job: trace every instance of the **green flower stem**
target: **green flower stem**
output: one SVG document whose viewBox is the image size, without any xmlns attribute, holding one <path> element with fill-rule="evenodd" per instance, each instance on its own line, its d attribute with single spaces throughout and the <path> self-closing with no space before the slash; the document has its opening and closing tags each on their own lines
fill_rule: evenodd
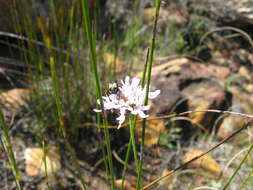
<svg viewBox="0 0 253 190">
<path fill-rule="evenodd" d="M 122 190 L 125 188 L 123 187 L 125 179 L 124 180 L 125 173 L 127 168 L 130 155 L 131 147 L 133 147 L 134 159 L 137 170 L 138 173 L 139 164 L 140 165 L 138 161 L 138 157 L 136 148 L 135 137 L 135 132 L 137 116 L 135 114 L 134 116 L 130 115 L 129 119 L 130 129 L 130 139 L 129 141 L 127 150 L 124 162 L 124 166 L 122 174 L 123 177 L 121 187 Z"/>
<path fill-rule="evenodd" d="M 22 190 L 22 187 L 20 183 L 20 178 L 21 180 L 19 169 L 18 169 L 16 161 L 12 147 L 12 143 L 8 132 L 8 127 L 5 120 L 2 110 L 2 108 L 0 105 L 0 119 L 1 123 L 0 124 L 0 128 L 3 133 L 1 137 L 1 145 L 3 148 L 4 151 L 5 149 L 9 158 L 10 164 L 11 165 L 13 174 L 15 178 L 15 182 L 18 190 Z M 2 136 L 4 136 L 4 140 L 3 141 Z"/>
<path fill-rule="evenodd" d="M 45 171 L 45 176 L 48 190 L 52 190 L 49 184 L 49 182 L 47 170 L 47 166 L 46 153 L 47 155 L 46 149 L 45 142 L 46 141 L 42 140 L 42 145 L 43 155 L 43 159 Z"/>
<path fill-rule="evenodd" d="M 247 183 L 253 174 L 253 168 L 251 168 L 250 171 L 249 171 L 247 176 L 246 176 L 238 189 L 239 190 L 243 190 L 244 187 Z"/>
<path fill-rule="evenodd" d="M 128 164 L 129 159 L 130 155 L 131 147 L 131 139 L 130 137 L 128 144 L 126 155 L 125 157 L 123 170 L 122 175 L 122 179 L 121 190 L 124 190 L 124 187 L 125 175 Z"/>
<path fill-rule="evenodd" d="M 156 34 L 158 18 L 160 9 L 160 0 L 156 0 L 156 4 L 155 11 L 156 9 L 155 16 L 155 20 L 153 29 L 153 33 L 151 45 L 149 58 L 148 60 L 147 73 L 148 71 L 147 76 L 147 84 L 145 100 L 145 105 L 149 104 L 148 103 L 148 99 L 149 91 L 151 80 L 151 76 L 153 60 L 154 52 L 155 48 L 155 44 Z"/>
<path fill-rule="evenodd" d="M 110 141 L 110 138 L 108 128 L 105 126 L 107 126 L 107 122 L 104 118 L 103 120 L 104 132 L 106 144 L 107 153 L 108 159 L 109 169 L 111 180 L 111 189 L 115 189 L 114 171 L 113 167 L 112 156 Z"/>
<path fill-rule="evenodd" d="M 96 115 L 98 130 L 97 129 L 98 134 L 98 138 L 100 146 L 101 146 L 103 158 L 106 171 L 106 175 L 109 176 L 109 166 L 106 161 L 106 149 L 105 144 L 104 144 L 100 134 L 101 134 L 101 117 L 99 113 L 96 114 Z M 98 106 L 97 104 L 97 109 L 99 109 Z"/>
<path fill-rule="evenodd" d="M 223 188 L 223 190 L 226 190 L 233 180 L 236 175 L 239 171 L 244 163 L 247 159 L 249 155 L 253 149 L 253 143 L 252 143 L 249 148 L 249 149 L 245 154 L 243 158 L 238 166 L 232 175 L 227 182 Z"/>
<path fill-rule="evenodd" d="M 150 48 L 148 48 L 147 51 L 147 53 L 144 67 L 141 80 L 141 86 L 144 87 L 145 85 L 146 76 L 147 70 L 148 61 L 150 50 Z"/>
<path fill-rule="evenodd" d="M 82 10 L 84 18 L 85 29 L 90 53 L 90 62 L 93 74 L 94 74 L 95 81 L 96 87 L 96 92 L 98 96 L 102 109 L 103 111 L 103 104 L 102 95 L 99 77 L 98 73 L 96 56 L 94 39 L 92 34 L 90 20 L 89 14 L 88 1 L 86 0 L 82 0 Z M 112 155 L 110 141 L 109 131 L 107 127 L 107 122 L 105 117 L 103 118 L 103 122 L 104 128 L 103 126 L 104 132 L 106 145 L 108 160 L 109 169 L 111 180 L 111 189 L 115 189 L 114 172 L 112 159 Z"/>
<path fill-rule="evenodd" d="M 129 122 L 130 126 L 130 138 L 133 150 L 134 158 L 134 160 L 136 168 L 138 168 L 138 156 L 136 147 L 135 136 L 135 129 L 136 127 L 135 116 L 131 115 L 130 116 Z"/>
<path fill-rule="evenodd" d="M 144 119 L 142 123 L 142 133 L 141 138 L 140 153 L 140 157 L 139 166 L 137 172 L 137 188 L 140 188 L 141 186 L 141 178 L 142 170 L 143 154 L 144 150 L 143 149 L 144 147 L 145 133 L 146 119 Z M 145 85 L 146 76 L 148 61 L 150 51 L 149 47 L 148 49 L 146 59 L 146 61 L 144 67 L 143 73 L 141 81 L 141 86 L 144 87 Z"/>
<path fill-rule="evenodd" d="M 153 33 L 150 51 L 150 53 L 148 57 L 147 76 L 147 82 L 145 98 L 144 105 L 147 105 L 148 103 L 149 90 L 150 88 L 151 78 L 152 66 L 154 53 L 155 47 L 156 32 L 158 19 L 160 8 L 160 0 L 156 0 L 155 3 L 155 20 L 153 29 Z M 143 122 L 142 127 L 141 146 L 141 153 L 139 165 L 137 175 L 138 173 L 137 180 L 137 189 L 140 189 L 141 187 L 141 179 L 142 171 L 143 153 L 143 149 L 145 141 L 145 135 L 146 123 L 146 119 L 144 119 Z M 146 68 L 144 68 L 144 74 L 142 82 L 143 87 L 144 86 L 145 80 Z"/>
<path fill-rule="evenodd" d="M 138 173 L 140 165 L 138 158 L 138 156 L 136 146 L 135 136 L 136 122 L 137 116 L 130 115 L 129 121 L 130 123 L 130 138 L 132 146 L 134 158 L 135 167 L 136 165 L 137 176 L 139 176 L 139 173 Z M 139 186 L 140 187 L 136 186 L 136 189 L 139 190 L 141 185 L 141 179 L 139 179 Z"/>
<path fill-rule="evenodd" d="M 122 174 L 122 178 L 123 178 L 122 180 L 121 189 L 124 190 L 124 184 L 125 178 L 124 178 L 128 163 L 130 155 L 131 147 L 131 137 L 128 144 L 128 145 L 126 154 L 124 162 L 124 166 Z M 147 66 L 149 54 L 149 47 L 148 49 L 146 58 L 146 62 L 145 63 L 143 72 L 141 80 L 141 86 L 144 87 L 145 83 L 146 72 L 147 70 Z M 137 171 L 138 173 L 140 169 L 141 168 L 139 164 L 139 168 L 138 168 L 139 170 Z M 135 121 L 136 123 L 136 118 L 137 118 L 135 115 Z"/>
</svg>

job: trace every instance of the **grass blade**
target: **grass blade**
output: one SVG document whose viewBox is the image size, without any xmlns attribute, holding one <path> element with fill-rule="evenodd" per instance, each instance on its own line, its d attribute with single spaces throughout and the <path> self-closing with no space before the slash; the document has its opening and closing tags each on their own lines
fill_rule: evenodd
<svg viewBox="0 0 253 190">
<path fill-rule="evenodd" d="M 147 69 L 147 82 L 146 89 L 145 100 L 144 105 L 147 105 L 148 103 L 149 90 L 151 81 L 151 77 L 153 58 L 154 54 L 155 44 L 156 35 L 157 25 L 160 8 L 160 0 L 156 0 L 155 13 L 155 18 L 154 23 L 152 40 L 151 44 L 150 53 L 148 57 L 148 64 L 146 69 L 145 67 L 144 69 L 144 73 L 142 81 L 142 84 L 144 87 L 146 70 Z M 145 118 L 143 121 L 142 128 L 141 147 L 141 153 L 138 171 L 137 182 L 137 189 L 140 189 L 141 183 L 142 168 L 143 156 L 143 150 L 145 139 L 146 120 Z"/>
<path fill-rule="evenodd" d="M 20 181 L 21 179 L 20 174 L 16 161 L 12 147 L 12 143 L 8 132 L 8 127 L 5 120 L 4 115 L 2 111 L 2 107 L 0 105 L 0 121 L 1 126 L 0 126 L 3 133 L 1 136 L 1 140 L 1 144 L 4 150 L 6 150 L 7 154 L 9 158 L 10 164 L 11 165 L 13 174 L 15 178 L 15 180 L 17 187 L 18 190 L 22 190 L 22 185 L 21 187 Z M 4 141 L 2 138 L 2 137 L 4 137 Z"/>
<path fill-rule="evenodd" d="M 234 172 L 229 179 L 223 188 L 223 190 L 226 190 L 229 186 L 233 180 L 234 178 L 241 168 L 243 164 L 244 164 L 252 150 L 253 150 L 253 143 L 252 143 L 249 148 L 249 149 L 245 154 L 243 158 L 238 166 L 235 170 Z"/>
<path fill-rule="evenodd" d="M 88 42 L 89 49 L 90 55 L 90 62 L 95 81 L 96 87 L 96 92 L 98 96 L 102 109 L 103 111 L 103 106 L 102 95 L 99 77 L 97 66 L 96 54 L 95 49 L 94 39 L 92 34 L 90 21 L 88 4 L 87 0 L 83 0 L 82 3 L 82 7 L 84 19 L 86 35 Z M 104 127 L 104 131 L 106 146 L 107 150 L 108 162 L 110 175 L 111 181 L 111 189 L 115 189 L 114 172 L 112 159 L 112 155 L 110 141 L 109 132 L 108 128 Z M 104 116 L 103 121 L 103 125 L 106 126 L 107 124 L 106 118 Z"/>
<path fill-rule="evenodd" d="M 58 119 L 59 121 L 60 133 L 64 138 L 67 149 L 71 156 L 71 158 L 74 164 L 74 166 L 77 171 L 79 180 L 80 180 L 83 189 L 86 190 L 86 186 L 84 182 L 78 162 L 76 156 L 75 152 L 66 138 L 66 131 L 63 120 L 63 113 L 62 115 L 63 110 L 61 102 L 59 95 L 59 91 L 57 82 L 57 78 L 56 74 L 55 65 L 53 57 L 50 57 L 50 67 L 51 75 L 53 82 L 53 87 L 54 93 L 57 109 Z"/>
</svg>

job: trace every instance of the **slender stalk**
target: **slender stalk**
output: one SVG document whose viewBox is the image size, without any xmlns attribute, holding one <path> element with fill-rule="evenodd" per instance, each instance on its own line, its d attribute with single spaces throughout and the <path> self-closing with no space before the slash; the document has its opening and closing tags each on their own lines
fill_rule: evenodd
<svg viewBox="0 0 253 190">
<path fill-rule="evenodd" d="M 133 150 L 134 160 L 137 171 L 138 169 L 139 164 L 138 161 L 138 156 L 136 147 L 135 136 L 135 116 L 131 115 L 130 116 L 130 120 L 129 118 L 130 126 L 130 138 Z"/>
<path fill-rule="evenodd" d="M 124 162 L 123 172 L 122 173 L 122 179 L 121 190 L 124 190 L 124 187 L 125 175 L 128 164 L 129 159 L 130 155 L 131 147 L 131 139 L 129 139 L 127 150 Z"/>
<path fill-rule="evenodd" d="M 67 149 L 71 156 L 71 158 L 77 171 L 78 177 L 82 186 L 83 189 L 85 190 L 87 189 L 81 173 L 81 172 L 76 156 L 75 152 L 66 138 L 66 131 L 63 120 L 63 109 L 61 101 L 59 95 L 59 91 L 57 81 L 57 77 L 56 73 L 54 60 L 53 57 L 50 57 L 50 67 L 51 75 L 53 82 L 53 86 L 55 101 L 56 101 L 57 111 L 59 123 L 60 131 L 62 133 L 60 133 L 63 137 L 65 141 L 64 141 L 66 145 Z"/>
<path fill-rule="evenodd" d="M 109 132 L 107 128 L 104 128 L 104 133 L 105 137 L 106 145 L 108 160 L 109 169 L 111 180 L 111 189 L 115 190 L 113 189 L 115 189 L 115 187 L 114 172 L 112 159 L 112 155 L 110 141 Z M 104 118 L 103 120 L 103 125 L 106 126 L 107 124 L 106 120 Z"/>
<path fill-rule="evenodd" d="M 90 55 L 90 62 L 92 70 L 93 75 L 94 75 L 96 86 L 96 91 L 103 111 L 103 106 L 102 95 L 99 77 L 97 66 L 96 54 L 95 49 L 95 45 L 94 40 L 91 29 L 90 19 L 89 14 L 88 1 L 86 0 L 82 0 L 82 8 L 84 19 L 84 20 L 86 35 L 88 42 L 89 49 Z M 104 127 L 104 131 L 106 146 L 107 150 L 108 162 L 111 180 L 111 189 L 115 189 L 114 172 L 112 159 L 112 155 L 110 141 L 109 130 L 105 127 Z M 105 126 L 107 125 L 107 122 L 104 113 L 103 124 Z"/>
<path fill-rule="evenodd" d="M 101 146 L 103 158 L 106 171 L 107 176 L 109 176 L 109 166 L 107 162 L 106 161 L 106 148 L 104 142 L 102 141 L 101 134 L 101 118 L 99 113 L 97 113 L 96 116 L 98 128 L 97 133 L 98 131 L 98 138 L 100 146 Z M 97 108 L 98 110 L 98 106 L 97 104 Z M 98 97 L 97 95 L 96 97 Z"/>
<path fill-rule="evenodd" d="M 43 158 L 43 159 L 45 170 L 46 183 L 47 183 L 48 190 L 51 190 L 51 188 L 49 184 L 48 176 L 47 169 L 46 155 L 47 153 L 46 152 L 46 148 L 44 140 L 42 142 Z"/>
<path fill-rule="evenodd" d="M 253 174 L 253 168 L 251 168 L 249 172 L 248 173 L 248 174 L 243 181 L 238 189 L 239 190 L 243 190 L 244 187 L 247 183 L 250 178 Z"/>
<path fill-rule="evenodd" d="M 141 86 L 144 87 L 146 79 L 147 68 L 150 51 L 150 48 L 148 48 L 147 51 L 147 53 L 144 67 L 141 80 Z"/>
<path fill-rule="evenodd" d="M 89 10 L 88 5 L 86 0 L 82 0 L 82 6 L 85 25 L 86 37 L 87 37 L 90 54 L 90 60 L 91 58 L 90 64 L 91 62 L 92 72 L 93 72 L 96 85 L 96 90 L 99 98 L 101 98 L 101 104 L 102 102 L 102 95 L 101 88 L 100 84 L 98 71 L 97 66 L 96 54 L 95 49 L 95 45 L 94 40 L 91 29 L 89 14 Z"/>
<path fill-rule="evenodd" d="M 124 178 L 127 167 L 130 154 L 131 148 L 131 137 L 128 144 L 128 146 L 124 162 L 124 166 L 122 174 L 123 179 L 122 180 L 122 184 L 121 189 L 123 190 L 124 186 L 124 180 L 125 182 Z M 143 72 L 141 80 L 141 86 L 144 87 L 145 83 L 146 75 L 148 60 L 150 49 L 148 48 L 147 52 L 146 59 Z M 143 147 L 141 144 L 141 156 L 140 160 L 142 160 Z M 139 165 L 137 173 L 139 173 L 141 168 L 142 168 L 141 165 Z M 136 124 L 136 120 L 137 118 L 135 115 L 134 117 L 134 121 Z M 145 137 L 142 132 L 142 140 Z M 143 140 L 142 143 L 144 143 Z M 138 176 L 140 176 L 139 174 Z"/>
<path fill-rule="evenodd" d="M 53 1 L 49 1 L 49 6 L 50 12 L 52 16 L 53 26 L 55 28 L 52 32 L 52 37 L 53 35 L 56 39 L 56 44 L 59 44 L 60 46 L 59 39 L 59 35 L 57 35 L 57 31 L 56 29 L 58 26 L 57 16 L 56 13 L 55 2 Z"/>
<path fill-rule="evenodd" d="M 12 144 L 11 139 L 8 132 L 8 127 L 5 120 L 2 110 L 2 108 L 0 105 L 0 129 L 2 130 L 3 134 L 1 135 L 1 145 L 3 148 L 8 154 L 7 154 L 9 159 L 10 165 L 11 165 L 13 174 L 15 178 L 15 182 L 18 190 L 22 190 L 23 189 L 20 183 L 21 178 L 20 174 L 16 161 L 12 147 Z M 4 137 L 4 141 L 2 138 L 2 137 Z"/>
<path fill-rule="evenodd" d="M 253 143 L 252 143 L 249 148 L 249 149 L 245 154 L 243 158 L 238 166 L 235 170 L 234 172 L 227 182 L 223 188 L 223 190 L 226 190 L 229 186 L 233 180 L 234 178 L 241 168 L 243 164 L 244 164 L 252 150 L 253 150 Z"/>
<path fill-rule="evenodd" d="M 147 74 L 147 81 L 145 98 L 144 105 L 147 105 L 148 103 L 149 90 L 151 81 L 151 76 L 153 60 L 154 52 L 155 48 L 155 44 L 157 25 L 160 8 L 160 0 L 156 0 L 155 13 L 155 18 L 154 23 L 152 40 L 151 44 L 150 53 L 148 57 Z M 142 128 L 141 147 L 141 153 L 138 171 L 137 174 L 138 174 L 137 179 L 137 189 L 140 189 L 141 183 L 142 168 L 143 156 L 143 151 L 145 140 L 145 139 L 146 120 L 145 118 L 143 121 Z M 144 67 L 144 73 L 142 82 L 142 86 L 144 86 L 145 80 L 146 67 L 145 69 Z"/>
<path fill-rule="evenodd" d="M 57 77 L 55 67 L 54 59 L 51 55 L 50 57 L 50 67 L 51 75 L 53 82 L 54 97 L 56 102 L 57 111 L 59 122 L 59 127 L 61 134 L 63 134 L 64 137 L 66 137 L 66 131 L 63 123 L 63 119 L 62 110 L 63 110 L 61 101 L 59 95 L 59 91 L 57 81 Z"/>
<path fill-rule="evenodd" d="M 151 76 L 153 60 L 154 53 L 155 47 L 156 34 L 158 18 L 160 9 L 160 0 L 156 0 L 156 6 L 155 11 L 156 9 L 155 16 L 155 20 L 153 29 L 153 33 L 151 45 L 149 58 L 148 63 L 147 70 L 148 68 L 147 73 L 148 71 L 147 76 L 147 85 L 146 89 L 145 104 L 146 106 L 148 103 L 148 99 L 149 91 L 151 80 Z"/>
</svg>

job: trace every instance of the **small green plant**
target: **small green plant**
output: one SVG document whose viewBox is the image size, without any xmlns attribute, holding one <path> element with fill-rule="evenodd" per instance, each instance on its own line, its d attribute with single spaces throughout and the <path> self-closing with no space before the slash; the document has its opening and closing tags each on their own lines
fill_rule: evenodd
<svg viewBox="0 0 253 190">
<path fill-rule="evenodd" d="M 189 23 L 187 28 L 183 34 L 184 39 L 185 43 L 185 51 L 187 52 L 191 52 L 191 54 L 196 54 L 200 47 L 199 44 L 201 38 L 205 33 L 208 30 L 204 21 L 200 16 L 196 14 L 197 15 L 193 15 Z"/>
<path fill-rule="evenodd" d="M 164 53 L 164 55 L 168 54 L 168 50 L 170 54 L 171 53 L 182 53 L 186 44 L 183 34 L 182 30 L 180 30 L 176 23 L 171 22 L 166 25 L 162 35 L 159 37 L 158 38 L 159 44 L 158 49 L 160 46 L 160 50 L 159 52 L 162 56 Z M 167 50 L 166 51 L 166 52 L 163 51 Z"/>
<path fill-rule="evenodd" d="M 170 149 L 176 148 L 176 144 L 175 146 L 176 141 L 178 141 L 180 137 L 180 134 L 182 130 L 179 126 L 176 126 L 176 124 L 172 124 L 172 126 L 171 124 L 168 131 L 161 132 L 161 134 L 159 140 L 159 144 L 163 146 L 165 146 Z"/>
</svg>

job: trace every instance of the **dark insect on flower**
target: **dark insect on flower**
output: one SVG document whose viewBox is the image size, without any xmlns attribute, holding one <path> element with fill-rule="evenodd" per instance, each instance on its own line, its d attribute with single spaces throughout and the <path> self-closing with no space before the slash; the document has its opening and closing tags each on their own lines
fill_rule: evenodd
<svg viewBox="0 0 253 190">
<path fill-rule="evenodd" d="M 116 94 L 120 91 L 120 87 L 123 85 L 117 81 L 112 81 L 114 82 L 109 83 L 109 88 L 106 92 L 107 97 L 108 96 L 112 94 Z"/>
<path fill-rule="evenodd" d="M 116 121 L 118 121 L 118 130 L 127 118 L 129 114 L 133 115 L 137 115 L 141 118 L 146 118 L 149 116 L 145 113 L 150 109 L 150 106 L 144 104 L 145 97 L 146 93 L 146 86 L 142 87 L 140 83 L 141 80 L 137 78 L 132 78 L 132 79 L 128 76 L 127 75 L 123 81 L 122 79 L 120 83 L 115 82 L 111 83 L 107 92 L 107 95 L 102 97 L 103 103 L 99 100 L 97 100 L 100 105 L 101 109 L 93 109 L 95 113 L 96 112 L 103 112 L 109 110 L 118 114 Z M 148 99 L 153 99 L 157 97 L 160 93 L 160 90 L 155 90 L 157 91 L 149 92 L 149 96 Z"/>
</svg>

